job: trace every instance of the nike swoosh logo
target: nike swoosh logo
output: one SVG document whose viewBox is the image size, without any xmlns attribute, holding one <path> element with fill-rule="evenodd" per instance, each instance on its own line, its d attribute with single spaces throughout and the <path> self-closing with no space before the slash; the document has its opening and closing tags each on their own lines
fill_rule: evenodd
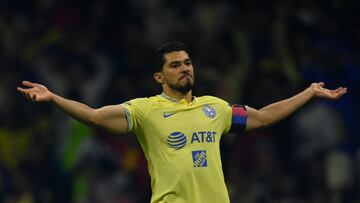
<svg viewBox="0 0 360 203">
<path fill-rule="evenodd" d="M 177 113 L 178 112 L 173 112 L 175 113 L 163 113 L 163 117 L 166 118 L 171 116 Z"/>
</svg>

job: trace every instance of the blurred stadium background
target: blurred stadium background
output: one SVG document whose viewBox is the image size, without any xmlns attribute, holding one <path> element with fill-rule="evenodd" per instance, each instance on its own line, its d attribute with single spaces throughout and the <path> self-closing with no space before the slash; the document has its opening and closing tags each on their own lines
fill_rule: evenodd
<svg viewBox="0 0 360 203">
<path fill-rule="evenodd" d="M 177 40 L 185 42 L 189 47 L 195 65 L 196 81 L 195 95 L 209 94 L 218 96 L 232 103 L 244 104 L 257 108 L 290 96 L 305 88 L 313 81 L 324 81 L 330 89 L 343 85 L 349 88 L 348 94 L 338 102 L 314 100 L 288 119 L 269 128 L 244 135 L 228 134 L 222 140 L 223 167 L 232 202 L 237 203 L 303 203 L 347 203 L 360 202 L 360 141 L 359 137 L 360 71 L 360 47 L 359 0 L 332 0 L 268 1 L 254 0 L 248 1 L 184 0 L 180 1 L 148 0 L 117 1 L 113 0 L 1 0 L 0 8 L 0 203 L 67 203 L 136 203 L 149 202 L 151 192 L 146 162 L 134 135 L 115 136 L 100 129 L 89 128 L 69 118 L 49 104 L 34 104 L 26 101 L 15 89 L 25 79 L 45 84 L 53 91 L 63 96 L 83 102 L 93 107 L 121 103 L 132 98 L 148 96 L 159 93 L 160 89 L 154 81 L 149 71 L 155 49 L 163 42 Z"/>
</svg>

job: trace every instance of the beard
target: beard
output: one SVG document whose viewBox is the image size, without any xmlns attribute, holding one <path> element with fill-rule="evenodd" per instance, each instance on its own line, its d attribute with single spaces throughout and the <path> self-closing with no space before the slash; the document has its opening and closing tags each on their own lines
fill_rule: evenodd
<svg viewBox="0 0 360 203">
<path fill-rule="evenodd" d="M 186 84 L 182 85 L 174 84 L 168 84 L 170 88 L 179 92 L 182 94 L 185 94 L 192 90 L 193 86 L 194 86 L 194 82 L 190 80 L 187 80 Z"/>
</svg>

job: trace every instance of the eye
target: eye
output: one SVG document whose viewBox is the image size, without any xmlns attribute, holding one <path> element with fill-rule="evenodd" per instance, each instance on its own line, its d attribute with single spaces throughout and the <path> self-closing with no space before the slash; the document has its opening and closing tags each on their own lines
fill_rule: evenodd
<svg viewBox="0 0 360 203">
<path fill-rule="evenodd" d="M 171 63 L 170 66 L 170 67 L 175 68 L 179 67 L 181 64 L 178 62 L 173 62 L 175 63 Z"/>
</svg>

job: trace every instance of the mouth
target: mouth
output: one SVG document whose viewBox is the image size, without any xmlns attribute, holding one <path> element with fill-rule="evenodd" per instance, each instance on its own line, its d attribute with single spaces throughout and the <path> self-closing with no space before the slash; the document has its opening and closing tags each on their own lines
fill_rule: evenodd
<svg viewBox="0 0 360 203">
<path fill-rule="evenodd" d="M 185 74 L 183 74 L 180 78 L 180 80 L 188 78 L 192 79 L 193 78 L 192 75 L 191 75 L 187 73 Z"/>
</svg>

